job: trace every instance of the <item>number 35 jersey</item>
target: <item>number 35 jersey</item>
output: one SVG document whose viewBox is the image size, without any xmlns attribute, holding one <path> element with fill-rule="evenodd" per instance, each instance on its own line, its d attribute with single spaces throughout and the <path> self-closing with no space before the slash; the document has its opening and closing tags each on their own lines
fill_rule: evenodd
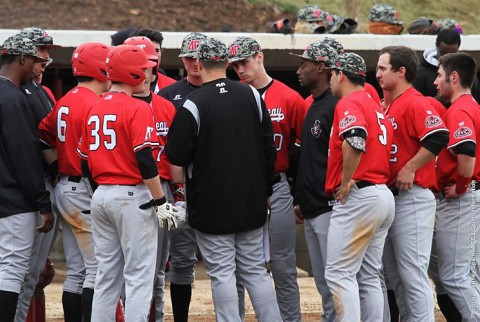
<svg viewBox="0 0 480 322">
<path fill-rule="evenodd" d="M 134 98 L 124 93 L 116 92 L 108 92 L 92 106 L 86 117 L 81 139 L 78 150 L 82 158 L 88 159 L 88 163 L 94 180 L 100 184 L 106 185 L 119 184 L 134 185 L 143 182 L 134 153 L 148 147 L 158 149 L 158 141 L 156 135 L 152 111 L 148 103 Z"/>
<path fill-rule="evenodd" d="M 336 105 L 329 147 L 329 153 L 326 183 L 326 192 L 333 196 L 335 188 L 341 185 L 343 159 L 342 146 L 344 138 L 344 133 L 354 129 L 362 129 L 367 133 L 365 151 L 362 155 L 358 166 L 352 178 L 358 181 L 362 180 L 377 184 L 386 184 L 389 177 L 390 168 L 389 164 L 390 154 L 393 132 L 393 128 L 381 110 L 381 106 L 377 104 L 365 90 L 357 90 L 340 100 Z"/>
<path fill-rule="evenodd" d="M 275 166 L 275 174 L 287 171 L 289 167 L 289 157 L 288 153 L 290 144 L 292 140 L 301 138 L 302 127 L 307 108 L 303 99 L 298 93 L 281 82 L 274 80 L 262 96 L 269 111 L 274 131 L 274 139 L 277 155 Z"/>
<path fill-rule="evenodd" d="M 385 113 L 391 122 L 394 128 L 394 136 L 392 145 L 391 156 L 389 188 L 395 186 L 396 178 L 399 172 L 405 165 L 418 151 L 422 146 L 422 141 L 430 135 L 437 132 L 447 130 L 436 108 L 421 94 L 415 89 L 411 87 L 393 101 Z M 433 159 L 415 172 L 414 183 L 424 188 L 433 188 L 436 186 L 435 165 L 435 160 Z"/>
<path fill-rule="evenodd" d="M 58 168 L 59 173 L 64 175 L 77 176 L 81 175 L 80 157 L 77 153 L 77 146 L 82 133 L 85 114 L 93 103 L 99 100 L 99 97 L 91 90 L 84 87 L 76 87 L 71 90 L 58 101 L 52 111 L 43 119 L 39 125 L 39 137 L 42 142 L 52 148 L 57 148 Z"/>
</svg>

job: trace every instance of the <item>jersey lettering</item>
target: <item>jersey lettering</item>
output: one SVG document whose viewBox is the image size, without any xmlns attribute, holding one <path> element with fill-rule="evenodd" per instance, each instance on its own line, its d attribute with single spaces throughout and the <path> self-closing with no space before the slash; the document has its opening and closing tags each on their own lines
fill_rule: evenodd
<svg viewBox="0 0 480 322">
<path fill-rule="evenodd" d="M 61 106 L 58 111 L 57 118 L 57 134 L 59 141 L 64 143 L 65 141 L 65 137 L 67 128 L 67 124 L 65 120 L 65 116 L 69 114 L 69 107 L 65 106 Z"/>
<path fill-rule="evenodd" d="M 283 112 L 281 107 L 277 107 L 279 108 L 275 108 L 269 109 L 269 112 L 271 119 L 272 122 L 276 121 L 279 122 L 283 120 L 284 120 L 285 116 Z"/>
<path fill-rule="evenodd" d="M 105 115 L 102 121 L 98 115 L 92 115 L 87 122 L 88 126 L 93 124 L 93 128 L 91 131 L 91 136 L 93 139 L 89 146 L 90 151 L 95 151 L 100 148 L 102 142 L 107 150 L 112 150 L 117 146 L 116 134 L 115 130 L 109 126 L 111 122 L 115 122 L 118 115 L 108 114 Z M 101 143 L 101 137 L 99 133 L 100 132 L 100 128 L 102 128 L 102 133 L 105 138 Z"/>
</svg>

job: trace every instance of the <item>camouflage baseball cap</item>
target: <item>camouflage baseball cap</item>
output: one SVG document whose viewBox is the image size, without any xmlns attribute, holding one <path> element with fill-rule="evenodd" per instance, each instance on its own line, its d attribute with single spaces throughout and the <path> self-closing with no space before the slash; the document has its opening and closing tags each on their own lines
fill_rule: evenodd
<svg viewBox="0 0 480 322">
<path fill-rule="evenodd" d="M 366 77 L 367 70 L 365 61 L 362 57 L 355 53 L 349 52 L 338 56 L 338 58 L 334 65 L 333 69 L 339 70 L 363 77 Z"/>
<path fill-rule="evenodd" d="M 325 14 L 323 14 L 323 12 L 318 6 L 314 5 L 307 5 L 300 9 L 297 13 L 297 19 L 300 20 L 312 22 L 313 21 L 325 21 Z"/>
<path fill-rule="evenodd" d="M 222 62 L 228 60 L 228 50 L 226 45 L 222 42 L 213 38 L 209 38 L 199 43 L 197 50 L 198 59 L 207 62 Z"/>
<path fill-rule="evenodd" d="M 390 24 L 403 24 L 403 22 L 398 20 L 398 13 L 396 9 L 389 5 L 383 4 L 376 4 L 370 9 L 369 20 L 375 22 L 382 22 Z"/>
<path fill-rule="evenodd" d="M 54 44 L 53 43 L 53 38 L 50 36 L 48 34 L 44 29 L 37 27 L 33 26 L 31 27 L 25 28 L 20 31 L 21 34 L 30 39 L 34 41 L 35 41 L 37 46 L 45 46 L 49 48 L 49 49 L 54 48 L 61 48 L 62 46 Z"/>
<path fill-rule="evenodd" d="M 305 59 L 317 62 L 321 62 L 325 64 L 326 67 L 331 68 L 333 64 L 337 59 L 337 53 L 335 49 L 334 49 L 326 43 L 322 41 L 318 41 L 309 45 L 304 51 L 302 55 L 291 53 L 289 54 Z"/>
<path fill-rule="evenodd" d="M 334 38 L 326 37 L 322 40 L 322 43 L 324 43 L 336 50 L 337 54 L 342 54 L 344 53 L 344 49 L 342 44 Z"/>
<path fill-rule="evenodd" d="M 209 37 L 204 34 L 195 32 L 192 32 L 185 36 L 182 41 L 181 49 L 180 53 L 178 57 L 184 57 L 197 58 L 197 48 L 201 41 L 207 40 Z"/>
<path fill-rule="evenodd" d="M 255 39 L 248 37 L 242 37 L 244 36 L 236 38 L 229 47 L 229 62 L 233 62 L 245 59 L 257 53 L 261 52 L 261 47 Z"/>
<path fill-rule="evenodd" d="M 442 19 L 437 21 L 438 25 L 439 23 L 440 29 L 452 29 L 456 31 L 458 33 L 463 33 L 463 30 L 458 21 L 455 20 L 450 18 L 445 18 L 447 19 Z"/>
<path fill-rule="evenodd" d="M 36 43 L 31 39 L 26 37 L 23 34 L 19 33 L 9 37 L 5 40 L 1 47 L 1 55 L 24 55 L 31 56 L 35 58 L 37 62 L 47 62 L 48 60 L 37 55 L 36 47 Z"/>
</svg>

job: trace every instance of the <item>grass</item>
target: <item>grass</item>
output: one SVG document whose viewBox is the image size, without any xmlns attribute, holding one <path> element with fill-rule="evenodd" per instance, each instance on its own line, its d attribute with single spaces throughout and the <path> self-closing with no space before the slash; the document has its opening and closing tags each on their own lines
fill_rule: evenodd
<svg viewBox="0 0 480 322">
<path fill-rule="evenodd" d="M 447 0 L 390 0 L 386 1 L 364 0 L 318 0 L 314 1 L 308 0 L 244 0 L 251 3 L 270 3 L 285 11 L 294 12 L 305 5 L 310 4 L 314 4 L 325 10 L 338 15 L 354 18 L 359 22 L 359 31 L 365 32 L 368 20 L 369 9 L 376 3 L 383 3 L 388 4 L 396 8 L 399 14 L 399 19 L 404 21 L 404 27 L 406 27 L 413 21 L 420 16 L 424 16 L 435 21 L 444 18 L 452 18 L 458 21 L 463 29 L 465 34 L 480 34 L 480 25 L 478 22 L 478 15 L 480 12 L 480 5 L 478 0 L 459 0 L 455 1 Z"/>
</svg>

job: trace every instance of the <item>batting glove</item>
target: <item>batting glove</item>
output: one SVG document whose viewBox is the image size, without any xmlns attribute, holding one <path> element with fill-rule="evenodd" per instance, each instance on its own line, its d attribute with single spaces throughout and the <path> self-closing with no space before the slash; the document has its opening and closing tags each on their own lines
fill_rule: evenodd
<svg viewBox="0 0 480 322">
<path fill-rule="evenodd" d="M 159 222 L 159 227 L 163 229 L 164 221 L 166 221 L 168 226 L 169 231 L 172 227 L 176 228 L 177 226 L 175 215 L 179 210 L 173 206 L 169 203 L 167 203 L 165 197 L 159 199 L 155 200 L 153 199 L 146 203 L 139 206 L 139 208 L 145 210 L 153 207 L 158 218 Z"/>
<path fill-rule="evenodd" d="M 186 202 L 178 201 L 174 203 L 174 207 L 179 211 L 174 214 L 176 219 L 177 224 L 177 228 L 181 227 L 187 220 L 187 206 Z"/>
<path fill-rule="evenodd" d="M 176 214 L 179 212 L 177 208 L 173 206 L 169 203 L 166 202 L 161 205 L 156 207 L 156 213 L 159 220 L 159 225 L 162 229 L 163 228 L 164 220 L 167 224 L 168 230 L 171 230 L 173 226 L 173 228 L 177 228 L 177 223 Z"/>
</svg>

